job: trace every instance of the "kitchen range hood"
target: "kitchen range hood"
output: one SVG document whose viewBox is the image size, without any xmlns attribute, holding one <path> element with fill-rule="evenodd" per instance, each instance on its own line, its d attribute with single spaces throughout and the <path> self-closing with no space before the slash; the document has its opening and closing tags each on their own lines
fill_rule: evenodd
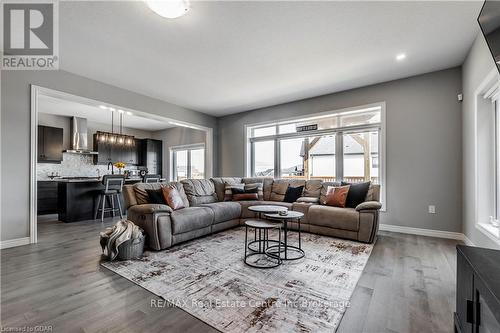
<svg viewBox="0 0 500 333">
<path fill-rule="evenodd" d="M 78 117 L 71 117 L 71 126 L 70 130 L 71 134 L 71 149 L 63 151 L 67 153 L 80 154 L 85 154 L 96 155 L 99 153 L 93 151 L 88 148 L 87 119 Z"/>
</svg>

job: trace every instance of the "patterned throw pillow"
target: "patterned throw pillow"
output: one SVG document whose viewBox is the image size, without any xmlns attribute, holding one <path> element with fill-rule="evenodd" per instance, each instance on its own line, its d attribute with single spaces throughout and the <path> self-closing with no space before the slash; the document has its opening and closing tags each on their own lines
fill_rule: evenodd
<svg viewBox="0 0 500 333">
<path fill-rule="evenodd" d="M 167 186 L 162 188 L 162 191 L 165 202 L 174 210 L 177 210 L 185 207 L 182 199 L 179 192 L 175 187 L 171 186 Z"/>
<path fill-rule="evenodd" d="M 264 196 L 263 191 L 263 183 L 248 183 L 250 184 L 245 184 L 244 187 L 245 191 L 251 190 L 256 188 L 257 190 L 258 197 L 257 201 L 258 200 L 262 201 Z"/>
<path fill-rule="evenodd" d="M 346 186 L 334 187 L 330 186 L 328 187 L 327 192 L 325 203 L 326 205 L 331 206 L 345 208 L 346 206 L 346 201 L 350 186 L 348 185 Z"/>
<path fill-rule="evenodd" d="M 232 189 L 234 188 L 244 190 L 245 185 L 241 183 L 239 184 L 233 184 L 225 182 L 225 188 L 224 201 L 232 201 L 233 199 L 233 194 Z"/>
<path fill-rule="evenodd" d="M 258 200 L 258 189 L 254 187 L 255 188 L 247 189 L 249 190 L 234 188 L 232 189 L 232 193 L 233 193 L 232 197 L 234 201 Z"/>
</svg>

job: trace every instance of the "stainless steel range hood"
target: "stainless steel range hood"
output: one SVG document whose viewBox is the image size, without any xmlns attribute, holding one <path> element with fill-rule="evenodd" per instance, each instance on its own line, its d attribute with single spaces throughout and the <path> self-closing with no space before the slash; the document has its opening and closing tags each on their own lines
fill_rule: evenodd
<svg viewBox="0 0 500 333">
<path fill-rule="evenodd" d="M 93 151 L 88 148 L 87 119 L 78 117 L 71 117 L 71 149 L 63 151 L 67 153 L 82 154 L 90 154 L 95 155 L 99 153 Z"/>
</svg>

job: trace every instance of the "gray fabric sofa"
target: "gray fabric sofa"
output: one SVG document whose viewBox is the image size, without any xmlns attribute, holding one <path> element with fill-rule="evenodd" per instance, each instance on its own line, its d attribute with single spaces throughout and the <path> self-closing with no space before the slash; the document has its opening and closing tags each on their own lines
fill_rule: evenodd
<svg viewBox="0 0 500 333">
<path fill-rule="evenodd" d="M 277 205 L 284 206 L 291 210 L 302 212 L 305 216 L 301 220 L 301 231 L 370 243 L 374 242 L 379 225 L 380 189 L 378 185 L 371 185 L 365 201 L 355 208 L 340 208 L 323 205 L 327 187 L 338 184 L 313 180 L 309 181 L 265 178 L 252 178 L 220 177 L 208 179 L 190 179 L 179 182 L 163 183 L 142 183 L 124 186 L 123 192 L 129 219 L 145 230 L 149 247 L 156 250 L 166 249 L 176 244 L 241 225 L 248 219 L 257 217 L 247 208 L 253 205 Z M 224 201 L 225 191 L 225 183 L 245 184 L 262 183 L 263 200 L 253 201 Z M 170 185 L 175 186 L 183 200 L 185 208 L 174 211 L 167 205 L 149 204 L 146 189 L 157 189 Z M 282 202 L 288 185 L 295 186 L 304 186 L 303 196 L 295 203 Z M 290 229 L 298 229 L 297 223 L 289 223 Z"/>
</svg>

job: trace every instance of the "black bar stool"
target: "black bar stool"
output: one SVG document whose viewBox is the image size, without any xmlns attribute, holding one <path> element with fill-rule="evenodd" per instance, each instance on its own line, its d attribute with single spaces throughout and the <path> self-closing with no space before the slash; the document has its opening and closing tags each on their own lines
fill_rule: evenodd
<svg viewBox="0 0 500 333">
<path fill-rule="evenodd" d="M 104 214 L 107 212 L 111 212 L 113 217 L 115 217 L 115 212 L 118 210 L 121 218 L 123 219 L 122 209 L 120 199 L 120 197 L 125 179 L 123 175 L 104 175 L 102 180 L 102 184 L 106 187 L 100 191 L 96 208 L 94 219 L 96 219 L 100 211 L 101 213 L 101 223 L 104 219 Z M 111 201 L 111 208 L 106 208 L 106 200 L 109 198 Z M 115 208 L 115 197 L 118 203 L 118 208 Z"/>
<path fill-rule="evenodd" d="M 148 174 L 144 176 L 143 181 L 145 183 L 159 183 L 161 179 L 161 176 L 157 174 Z"/>
</svg>

